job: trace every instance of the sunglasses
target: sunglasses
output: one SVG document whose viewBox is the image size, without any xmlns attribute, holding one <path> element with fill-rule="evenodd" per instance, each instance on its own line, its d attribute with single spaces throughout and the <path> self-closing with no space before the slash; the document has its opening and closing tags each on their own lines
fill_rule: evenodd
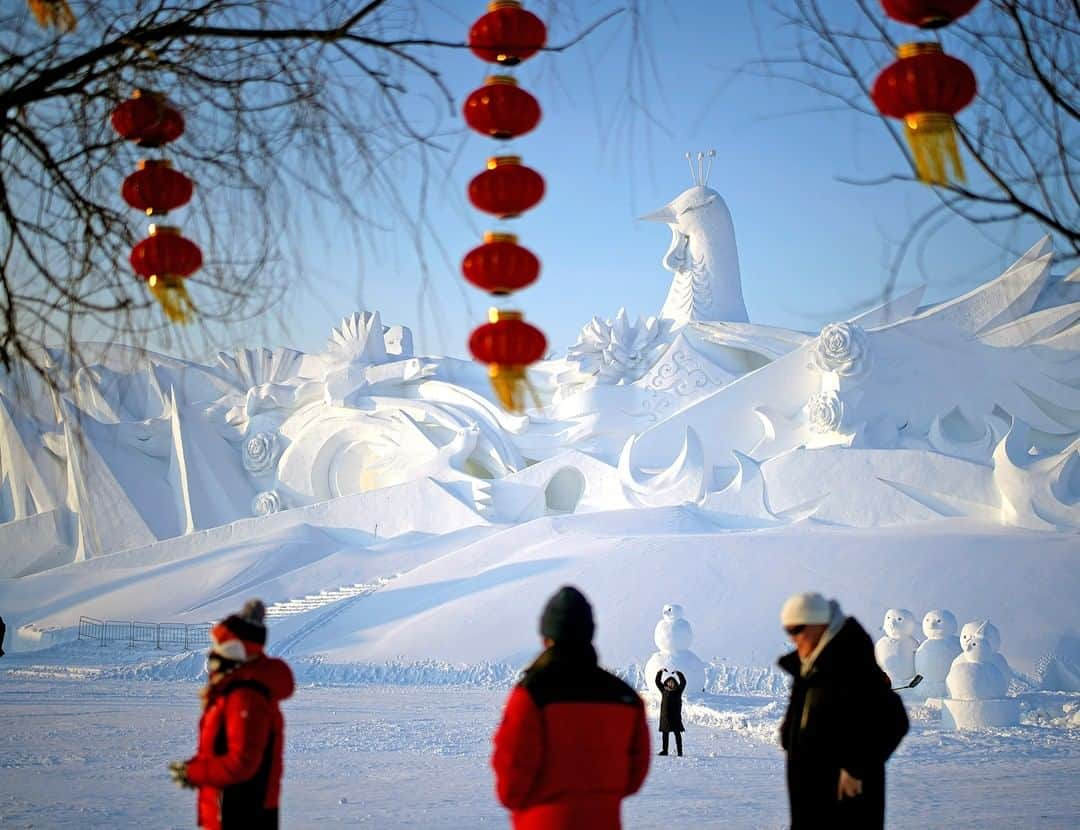
<svg viewBox="0 0 1080 830">
<path fill-rule="evenodd" d="M 794 637 L 798 635 L 804 631 L 807 627 L 805 624 L 795 625 L 796 626 L 785 627 L 785 631 L 790 637 Z"/>
</svg>

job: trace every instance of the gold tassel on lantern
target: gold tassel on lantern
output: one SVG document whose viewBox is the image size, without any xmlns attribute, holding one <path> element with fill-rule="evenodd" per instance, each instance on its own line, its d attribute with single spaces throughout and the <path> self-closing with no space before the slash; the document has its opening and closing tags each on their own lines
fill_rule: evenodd
<svg viewBox="0 0 1080 830">
<path fill-rule="evenodd" d="M 940 113 L 914 113 L 905 117 L 906 138 L 913 155 L 918 177 L 924 184 L 947 185 L 950 179 L 946 167 L 951 163 L 953 174 L 952 179 L 959 182 L 965 182 L 965 174 L 957 143 L 955 123 L 951 115 Z"/>
<path fill-rule="evenodd" d="M 161 306 L 168 319 L 175 323 L 186 324 L 193 321 L 197 310 L 184 284 L 184 279 L 179 277 L 164 277 L 155 275 L 146 280 L 153 296 Z"/>
<path fill-rule="evenodd" d="M 63 0 L 28 0 L 28 4 L 36 20 L 41 27 L 46 28 L 52 25 L 62 32 L 73 31 L 76 27 L 77 21 L 68 3 Z"/>
<path fill-rule="evenodd" d="M 525 391 L 531 395 L 534 405 L 538 408 L 542 408 L 542 403 L 535 388 L 529 381 L 526 374 L 526 367 L 521 365 L 511 365 L 489 364 L 489 376 L 491 384 L 496 396 L 508 412 L 520 413 L 526 409 Z"/>
</svg>

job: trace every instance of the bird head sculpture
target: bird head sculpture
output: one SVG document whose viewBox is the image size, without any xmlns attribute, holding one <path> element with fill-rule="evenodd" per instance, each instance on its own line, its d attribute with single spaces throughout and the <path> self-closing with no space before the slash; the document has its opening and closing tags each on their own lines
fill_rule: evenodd
<svg viewBox="0 0 1080 830">
<path fill-rule="evenodd" d="M 662 260 L 663 267 L 676 274 L 660 316 L 672 320 L 675 327 L 696 321 L 715 322 L 746 322 L 748 318 L 742 294 L 737 250 L 732 219 L 727 206 L 720 194 L 707 186 L 707 175 L 700 164 L 705 154 L 698 153 L 699 163 L 694 185 L 659 210 L 639 217 L 643 220 L 668 224 L 672 234 L 671 242 Z"/>
</svg>

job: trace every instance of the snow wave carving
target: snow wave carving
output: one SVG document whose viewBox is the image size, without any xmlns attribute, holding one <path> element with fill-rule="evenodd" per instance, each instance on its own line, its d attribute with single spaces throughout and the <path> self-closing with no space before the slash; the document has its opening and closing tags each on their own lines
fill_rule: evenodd
<svg viewBox="0 0 1080 830">
<path fill-rule="evenodd" d="M 627 441 L 620 456 L 618 467 L 619 479 L 628 500 L 641 506 L 657 506 L 699 502 L 705 495 L 704 453 L 700 439 L 694 429 L 687 429 L 682 446 L 676 458 L 668 468 L 655 475 L 643 476 L 634 470 L 632 459 L 636 436 L 631 436 Z"/>
<path fill-rule="evenodd" d="M 993 455 L 993 480 L 1001 496 L 1001 516 L 1005 523 L 1033 529 L 1047 530 L 1080 529 L 1080 438 L 1075 439 L 1062 453 L 1039 453 L 1030 425 L 1015 419 L 1012 427 L 995 449 Z"/>
<path fill-rule="evenodd" d="M 814 357 L 816 365 L 824 371 L 832 372 L 844 377 L 852 377 L 865 373 L 869 368 L 869 351 L 866 334 L 861 327 L 847 322 L 836 322 L 825 325 L 820 333 Z"/>
</svg>

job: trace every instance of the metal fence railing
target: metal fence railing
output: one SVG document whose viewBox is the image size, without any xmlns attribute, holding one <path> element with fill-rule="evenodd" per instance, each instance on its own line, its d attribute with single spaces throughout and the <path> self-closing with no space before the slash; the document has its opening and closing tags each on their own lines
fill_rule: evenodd
<svg viewBox="0 0 1080 830">
<path fill-rule="evenodd" d="M 210 623 L 187 624 L 181 623 L 159 623 L 132 621 L 112 621 L 80 616 L 78 627 L 78 639 L 96 640 L 102 647 L 110 642 L 123 643 L 129 647 L 142 646 L 151 646 L 155 648 L 178 648 L 182 650 L 198 650 L 210 647 Z"/>
</svg>

